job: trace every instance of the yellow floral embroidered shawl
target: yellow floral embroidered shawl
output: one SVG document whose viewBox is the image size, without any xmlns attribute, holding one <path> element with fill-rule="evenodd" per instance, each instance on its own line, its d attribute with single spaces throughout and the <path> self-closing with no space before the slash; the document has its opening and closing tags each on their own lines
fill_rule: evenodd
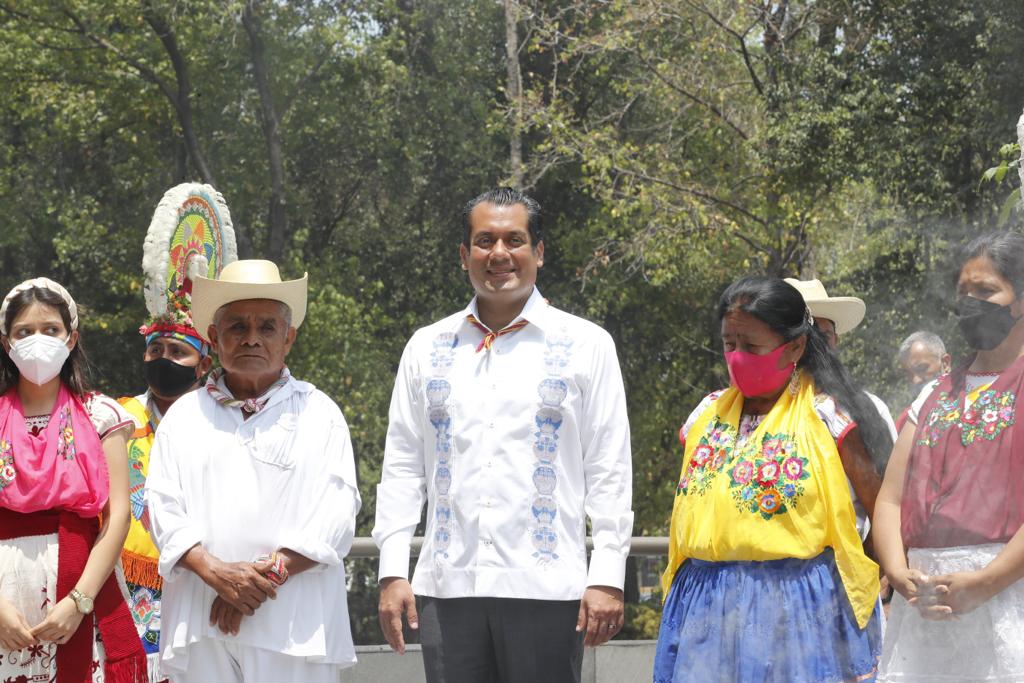
<svg viewBox="0 0 1024 683">
<path fill-rule="evenodd" d="M 838 570 L 860 628 L 865 628 L 879 594 L 879 567 L 865 555 L 856 528 L 855 513 L 835 440 L 814 409 L 815 390 L 813 379 L 801 371 L 799 390 L 792 394 L 788 388 L 740 448 L 735 447 L 742 414 L 743 396 L 735 387 L 730 387 L 702 413 L 686 435 L 683 464 L 671 519 L 668 567 L 661 580 L 665 596 L 679 567 L 688 557 L 708 561 L 762 561 L 789 558 L 811 559 L 828 547 L 833 549 Z"/>
</svg>

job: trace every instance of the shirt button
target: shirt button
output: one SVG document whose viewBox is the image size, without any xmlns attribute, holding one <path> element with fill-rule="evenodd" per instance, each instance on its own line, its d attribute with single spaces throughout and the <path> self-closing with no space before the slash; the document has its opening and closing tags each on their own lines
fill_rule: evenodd
<svg viewBox="0 0 1024 683">
<path fill-rule="evenodd" d="M 494 422 L 491 422 L 488 424 L 489 428 L 494 428 Z"/>
</svg>

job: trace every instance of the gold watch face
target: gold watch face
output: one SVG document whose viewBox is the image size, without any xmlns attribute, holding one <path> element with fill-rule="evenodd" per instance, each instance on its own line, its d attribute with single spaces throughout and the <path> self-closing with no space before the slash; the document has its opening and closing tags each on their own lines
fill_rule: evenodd
<svg viewBox="0 0 1024 683">
<path fill-rule="evenodd" d="M 85 596 L 80 592 L 74 589 L 70 594 L 70 596 L 74 601 L 79 612 L 86 615 L 91 614 L 94 607 L 93 599 Z"/>
</svg>

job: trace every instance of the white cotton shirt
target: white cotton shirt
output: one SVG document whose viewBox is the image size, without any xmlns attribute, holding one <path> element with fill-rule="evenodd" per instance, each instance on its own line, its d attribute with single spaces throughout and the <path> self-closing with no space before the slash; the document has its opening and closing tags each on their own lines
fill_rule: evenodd
<svg viewBox="0 0 1024 683">
<path fill-rule="evenodd" d="M 524 329 L 496 338 L 491 349 L 476 351 L 485 334 L 466 320 L 470 313 L 479 318 L 475 299 L 463 310 L 416 332 L 405 347 L 394 387 L 373 536 L 381 550 L 379 577 L 407 577 L 411 538 L 427 501 L 425 541 L 411 582 L 415 594 L 441 598 L 492 597 L 558 600 L 579 600 L 589 584 L 622 588 L 632 528 L 630 437 L 622 379 L 612 338 L 600 327 L 550 306 L 535 288 L 518 319 L 530 321 Z M 595 546 L 588 571 L 585 547 L 589 517 Z"/>
<path fill-rule="evenodd" d="M 244 421 L 240 409 L 221 406 L 203 387 L 178 399 L 168 411 L 156 433 L 147 481 L 147 494 L 155 542 L 161 553 L 159 571 L 164 580 L 161 622 L 161 660 L 168 671 L 184 671 L 188 664 L 189 646 L 203 638 L 214 638 L 303 658 L 308 662 L 350 666 L 356 659 L 350 630 L 343 559 L 350 549 L 360 504 L 348 427 L 337 405 L 312 385 L 292 378 L 271 396 L 265 408 Z M 177 564 L 183 555 L 197 543 L 225 562 L 250 561 L 260 554 L 286 547 L 319 563 L 312 569 L 292 577 L 250 617 L 243 617 L 238 636 L 226 635 L 208 622 L 214 591 L 195 574 Z"/>
</svg>

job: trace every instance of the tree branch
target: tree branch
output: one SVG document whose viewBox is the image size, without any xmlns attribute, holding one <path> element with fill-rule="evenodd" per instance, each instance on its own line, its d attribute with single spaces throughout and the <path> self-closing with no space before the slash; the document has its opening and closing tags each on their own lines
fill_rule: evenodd
<svg viewBox="0 0 1024 683">
<path fill-rule="evenodd" d="M 288 227 L 285 190 L 284 155 L 279 120 L 274 104 L 271 92 L 264 44 L 262 40 L 260 22 L 254 11 L 255 0 L 249 0 L 244 6 L 242 14 L 242 22 L 249 39 L 252 68 L 260 101 L 261 121 L 265 140 L 267 144 L 271 179 L 271 193 L 269 211 L 268 257 L 274 261 L 279 261 L 283 256 Z"/>
<path fill-rule="evenodd" d="M 185 140 L 187 150 L 200 175 L 205 183 L 216 185 L 213 174 L 200 148 L 194 125 L 191 103 L 191 88 L 187 64 L 177 42 L 174 32 L 164 19 L 153 9 L 148 0 L 142 0 L 143 17 L 161 41 L 174 69 L 177 86 L 177 94 L 173 97 L 168 95 L 175 107 Z"/>
</svg>

